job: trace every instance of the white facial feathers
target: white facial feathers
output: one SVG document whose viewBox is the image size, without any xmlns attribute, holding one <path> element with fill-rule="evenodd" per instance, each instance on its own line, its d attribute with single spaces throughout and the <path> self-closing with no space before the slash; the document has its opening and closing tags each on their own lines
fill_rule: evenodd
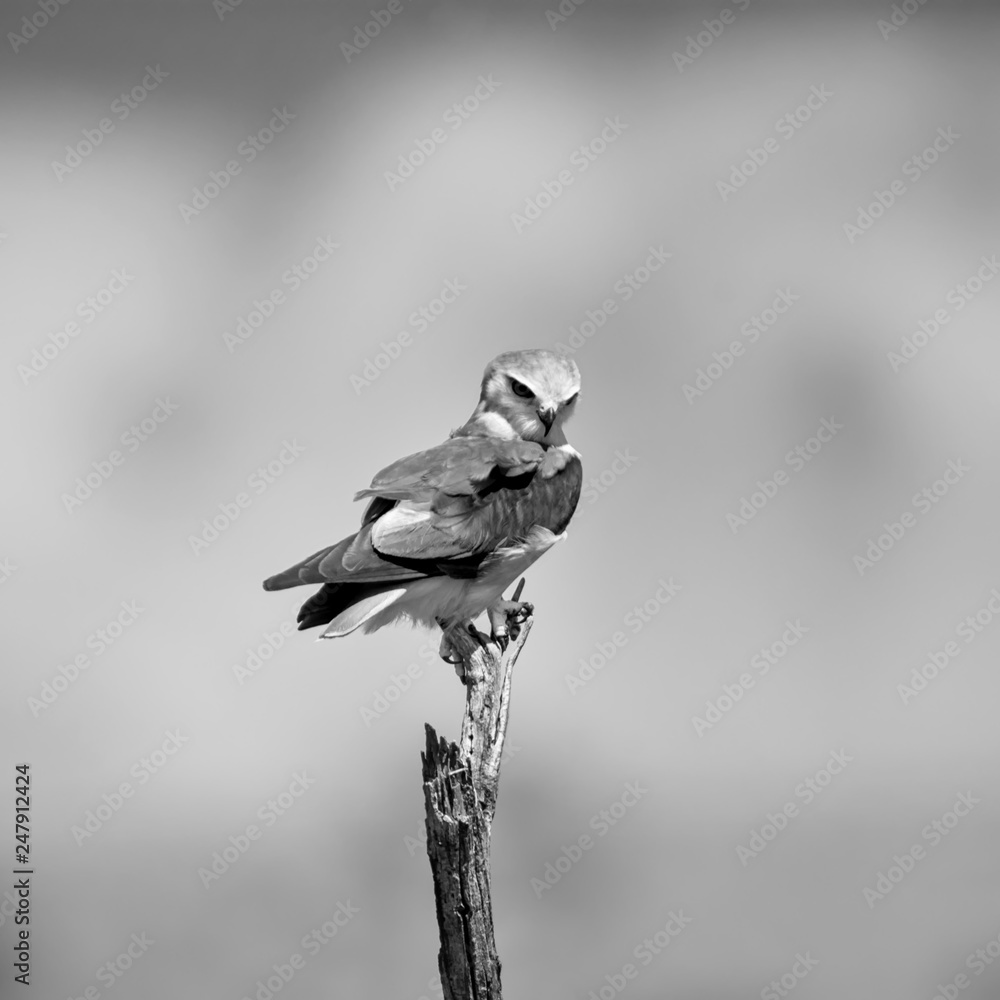
<svg viewBox="0 0 1000 1000">
<path fill-rule="evenodd" d="M 488 365 L 484 373 L 478 413 L 492 412 L 501 415 L 522 438 L 552 444 L 566 443 L 561 427 L 572 413 L 580 390 L 580 375 L 578 367 L 572 359 L 547 350 L 526 350 L 501 354 Z"/>
</svg>

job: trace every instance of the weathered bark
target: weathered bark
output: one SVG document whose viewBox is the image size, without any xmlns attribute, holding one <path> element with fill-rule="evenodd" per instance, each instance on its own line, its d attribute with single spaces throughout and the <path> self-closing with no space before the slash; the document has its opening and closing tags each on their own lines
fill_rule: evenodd
<svg viewBox="0 0 1000 1000">
<path fill-rule="evenodd" d="M 491 826 L 496 806 L 500 766 L 508 716 L 512 669 L 533 624 L 529 616 L 501 656 L 497 646 L 469 635 L 460 636 L 458 651 L 463 658 L 466 704 L 459 744 L 449 743 L 426 724 L 426 749 L 422 755 L 428 854 L 432 870 L 441 945 L 438 961 L 445 1000 L 501 1000 L 500 962 L 495 945 L 491 902 L 490 855 Z"/>
</svg>

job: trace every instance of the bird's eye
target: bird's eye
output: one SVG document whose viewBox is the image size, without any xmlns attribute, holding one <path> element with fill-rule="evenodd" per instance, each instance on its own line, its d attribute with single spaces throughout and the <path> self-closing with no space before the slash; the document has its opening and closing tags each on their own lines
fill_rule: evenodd
<svg viewBox="0 0 1000 1000">
<path fill-rule="evenodd" d="M 570 398 L 565 401 L 563 405 L 567 406 L 571 405 L 576 402 L 576 401 L 579 396 L 579 392 L 575 392 Z"/>
<path fill-rule="evenodd" d="M 511 388 L 516 395 L 525 398 L 533 398 L 534 394 L 532 390 L 528 386 L 516 379 L 512 378 L 510 380 Z"/>
</svg>

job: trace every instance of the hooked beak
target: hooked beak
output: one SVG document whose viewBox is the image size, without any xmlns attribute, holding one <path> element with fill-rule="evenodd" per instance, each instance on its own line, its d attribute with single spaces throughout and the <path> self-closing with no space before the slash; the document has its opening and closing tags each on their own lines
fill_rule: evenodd
<svg viewBox="0 0 1000 1000">
<path fill-rule="evenodd" d="M 546 435 L 548 434 L 555 419 L 557 411 L 555 407 L 543 407 L 536 411 L 537 415 L 545 427 Z"/>
</svg>

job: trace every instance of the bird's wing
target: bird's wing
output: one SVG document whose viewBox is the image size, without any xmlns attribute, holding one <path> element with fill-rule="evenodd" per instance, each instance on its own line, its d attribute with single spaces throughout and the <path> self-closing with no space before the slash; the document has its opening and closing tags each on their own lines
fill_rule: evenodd
<svg viewBox="0 0 1000 1000">
<path fill-rule="evenodd" d="M 359 491 L 354 499 L 369 497 L 416 501 L 438 499 L 439 503 L 446 497 L 460 498 L 475 495 L 492 482 L 513 478 L 534 471 L 545 457 L 545 449 L 531 441 L 485 437 L 455 437 L 435 447 L 401 459 L 384 469 L 375 476 L 369 489 Z"/>
<path fill-rule="evenodd" d="M 541 526 L 560 534 L 575 508 L 583 476 L 576 456 L 553 460 L 550 453 L 534 442 L 484 437 L 453 438 L 438 447 L 400 460 L 378 474 L 368 490 L 359 491 L 358 497 L 384 498 L 397 501 L 395 505 L 370 522 L 370 543 L 376 554 L 414 566 L 427 561 L 437 564 L 438 572 L 449 570 L 442 563 L 478 559 L 504 545 L 524 540 L 533 527 Z"/>
<path fill-rule="evenodd" d="M 545 528 L 557 535 L 562 533 L 578 502 L 583 472 L 576 453 L 543 448 L 534 442 L 479 437 L 453 438 L 435 448 L 401 459 L 378 474 L 369 489 L 360 491 L 355 498 L 371 497 L 360 530 L 264 582 L 265 589 L 274 590 L 310 583 L 351 584 L 398 584 L 428 576 L 474 577 L 483 559 L 500 547 L 525 540 L 533 528 Z"/>
<path fill-rule="evenodd" d="M 418 579 L 435 570 L 416 569 L 389 562 L 379 557 L 370 545 L 370 525 L 366 524 L 359 532 L 319 551 L 280 573 L 276 574 L 264 581 L 264 590 L 279 590 L 306 584 L 349 582 L 363 584 Z"/>
</svg>

